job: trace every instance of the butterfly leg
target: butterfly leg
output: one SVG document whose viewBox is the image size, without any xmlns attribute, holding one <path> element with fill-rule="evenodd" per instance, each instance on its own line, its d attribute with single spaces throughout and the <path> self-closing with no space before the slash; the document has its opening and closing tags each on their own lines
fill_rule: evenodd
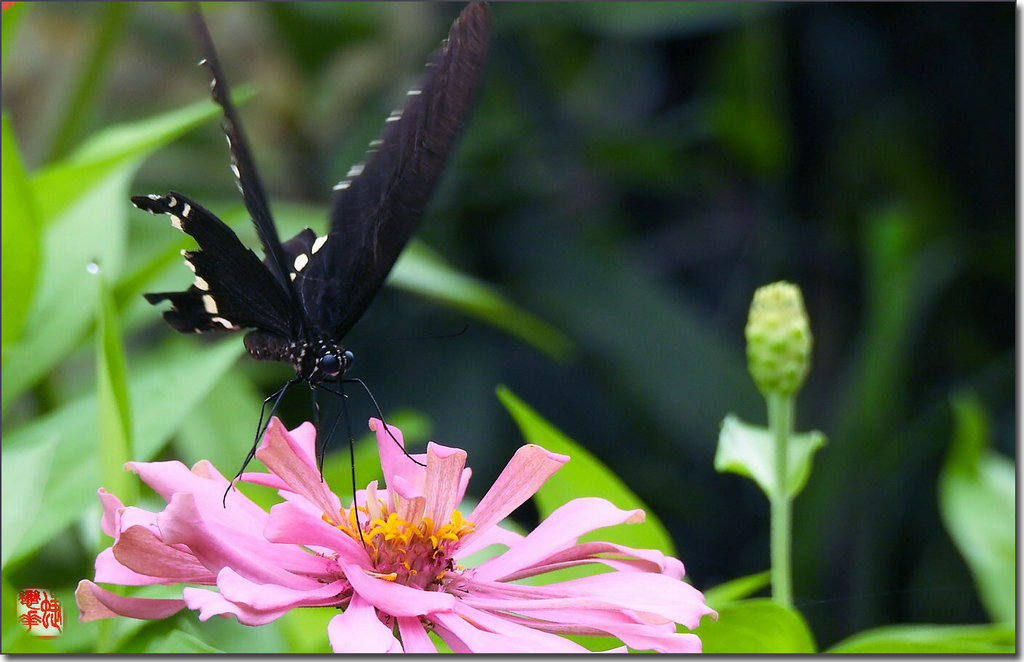
<svg viewBox="0 0 1024 662">
<path fill-rule="evenodd" d="M 248 464 L 252 461 L 259 446 L 260 441 L 263 436 L 270 421 L 277 409 L 281 400 L 290 387 L 298 383 L 302 379 L 295 377 L 287 382 L 280 389 L 264 399 L 262 406 L 256 433 L 253 444 L 249 451 L 240 468 L 230 483 L 223 496 L 222 501 L 222 505 L 226 507 L 226 497 L 237 480 L 241 476 Z M 273 400 L 270 412 L 265 417 L 266 406 Z M 266 424 L 263 422 L 266 418 Z"/>
<path fill-rule="evenodd" d="M 346 405 L 347 395 L 341 390 L 333 390 L 322 383 L 314 388 L 314 412 L 318 406 L 315 392 L 320 389 L 332 394 L 339 396 L 341 409 L 335 419 L 323 445 L 318 449 L 318 462 L 321 469 L 321 481 L 322 479 L 322 471 L 323 455 L 328 444 L 332 438 L 337 426 L 339 419 L 343 418 L 345 422 L 346 432 L 349 441 L 350 459 L 351 482 L 353 497 L 353 506 L 355 510 L 356 524 L 364 547 L 369 551 L 368 545 L 363 535 L 363 530 L 356 498 L 357 492 L 354 441 Z M 319 423 L 317 422 L 317 427 L 319 435 Z"/>
</svg>

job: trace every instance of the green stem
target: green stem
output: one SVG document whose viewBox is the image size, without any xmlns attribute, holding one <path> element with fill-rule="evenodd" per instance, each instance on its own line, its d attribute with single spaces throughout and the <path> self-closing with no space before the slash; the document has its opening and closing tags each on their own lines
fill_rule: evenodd
<svg viewBox="0 0 1024 662">
<path fill-rule="evenodd" d="M 775 446 L 776 485 L 771 500 L 771 578 L 773 600 L 786 607 L 792 607 L 791 552 L 791 498 L 788 488 L 788 443 L 793 424 L 794 397 L 773 393 L 768 395 L 768 420 Z"/>
</svg>

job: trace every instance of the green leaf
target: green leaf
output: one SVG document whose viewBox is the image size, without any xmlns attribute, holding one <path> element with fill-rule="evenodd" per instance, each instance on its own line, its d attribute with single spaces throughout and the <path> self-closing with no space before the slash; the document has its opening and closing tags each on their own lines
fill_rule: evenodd
<svg viewBox="0 0 1024 662">
<path fill-rule="evenodd" d="M 989 450 L 989 435 L 986 414 L 975 396 L 959 395 L 951 399 L 957 426 L 939 479 L 938 494 L 942 519 L 954 542 L 967 564 L 978 587 L 980 598 L 994 621 L 1013 622 L 1015 615 L 1015 466 L 1013 461 Z"/>
<path fill-rule="evenodd" d="M 28 8 L 33 3 L 27 2 L 16 2 L 4 9 L 2 19 L 2 46 L 0 46 L 0 54 L 2 54 L 2 67 L 6 73 L 6 66 L 9 54 L 13 52 L 13 43 L 18 31 L 18 28 L 24 15 Z"/>
<path fill-rule="evenodd" d="M 93 262 L 99 263 L 111 281 L 116 282 L 123 264 L 127 238 L 129 184 L 143 158 L 187 130 L 217 114 L 217 107 L 209 100 L 185 108 L 137 122 L 112 127 L 92 138 L 73 155 L 33 176 L 32 189 L 40 206 L 39 217 L 44 227 L 42 257 L 41 280 L 28 315 L 22 342 L 3 348 L 4 388 L 0 394 L 3 409 L 50 371 L 79 344 L 93 319 L 95 291 L 84 277 L 86 265 Z"/>
<path fill-rule="evenodd" d="M 99 414 L 96 395 L 88 395 L 5 435 L 0 480 L 5 485 L 24 485 L 24 476 L 32 476 L 39 457 L 38 445 L 55 441 L 57 445 L 47 472 L 34 484 L 40 497 L 39 511 L 47 515 L 29 523 L 28 528 L 11 530 L 12 538 L 18 542 L 9 549 L 7 540 L 3 540 L 4 564 L 33 552 L 76 518 L 95 501 L 100 478 L 96 421 Z M 131 401 L 135 403 L 132 428 L 135 432 L 134 460 L 150 460 L 180 426 L 183 419 L 212 390 L 223 374 L 233 366 L 242 348 L 235 338 L 228 338 L 221 342 L 197 350 L 193 343 L 173 362 L 156 362 L 134 366 L 129 391 Z M 252 421 L 244 421 L 245 430 Z"/>
<path fill-rule="evenodd" d="M 716 622 L 705 617 L 695 632 L 703 641 L 703 653 L 716 654 L 812 654 L 817 652 L 811 631 L 799 612 L 781 606 L 768 599 L 753 599 L 724 606 L 717 609 L 719 616 Z"/>
<path fill-rule="evenodd" d="M 108 127 L 93 135 L 68 157 L 43 169 L 33 177 L 33 187 L 39 201 L 41 218 L 46 225 L 54 220 L 71 204 L 82 197 L 113 171 L 131 165 L 137 166 L 143 159 L 189 130 L 217 116 L 220 110 L 209 98 L 184 107 L 133 122 Z M 252 87 L 244 86 L 231 97 L 237 100 L 252 96 Z M 125 198 L 122 203 L 127 210 L 129 203 Z"/>
<path fill-rule="evenodd" d="M 459 272 L 421 242 L 412 240 L 399 258 L 389 280 L 392 285 L 445 304 L 482 320 L 537 348 L 557 360 L 565 360 L 573 350 L 571 341 L 557 329 L 507 300 L 490 285 Z"/>
<path fill-rule="evenodd" d="M 226 652 L 211 646 L 192 635 L 178 630 L 174 630 L 163 636 L 155 638 L 148 642 L 144 650 L 139 651 L 143 653 L 174 654 L 217 654 Z"/>
<path fill-rule="evenodd" d="M 18 150 L 16 139 L 8 115 L 5 111 L 2 116 L 2 193 L 2 236 L 0 240 L 2 276 L 2 341 L 6 345 L 20 338 L 36 287 L 40 256 L 40 225 L 36 202 Z"/>
<path fill-rule="evenodd" d="M 853 635 L 828 649 L 826 653 L 861 654 L 974 654 L 1015 654 L 1015 633 L 1013 623 L 990 625 L 893 625 L 870 630 Z"/>
<path fill-rule="evenodd" d="M 766 571 L 759 573 L 737 578 L 703 591 L 706 603 L 713 608 L 747 598 L 770 584 L 770 571 Z"/>
<path fill-rule="evenodd" d="M 587 450 L 568 437 L 513 394 L 507 387 L 499 386 L 497 390 L 498 398 L 512 416 L 527 442 L 539 445 L 550 451 L 571 456 L 570 461 L 545 483 L 534 498 L 542 517 L 546 517 L 557 508 L 574 498 L 593 495 L 603 497 L 618 507 L 626 510 L 641 509 L 646 513 L 645 522 L 635 524 L 623 524 L 584 535 L 580 540 L 600 540 L 613 542 L 633 547 L 657 549 L 669 555 L 675 555 L 675 549 L 670 535 L 648 506 L 616 475 Z"/>
<path fill-rule="evenodd" d="M 87 276 L 87 265 L 94 262 L 101 265 L 111 279 L 116 278 L 122 263 L 127 237 L 127 206 L 124 202 L 128 192 L 128 185 L 135 169 L 131 166 L 115 171 L 78 200 L 56 221 L 45 228 L 41 280 L 29 314 L 22 340 L 14 345 L 4 347 L 3 367 L 4 387 L 1 396 L 5 409 L 22 393 L 49 372 L 69 353 L 78 346 L 94 319 L 96 288 Z"/>
<path fill-rule="evenodd" d="M 126 503 L 135 502 L 137 495 L 137 481 L 130 478 L 122 468 L 131 458 L 132 443 L 131 412 L 127 383 L 127 372 L 119 321 L 112 294 L 99 267 L 92 272 L 98 292 L 96 348 L 97 366 L 97 384 L 99 417 L 100 470 L 101 482 L 107 490 L 116 494 Z"/>
<path fill-rule="evenodd" d="M 60 436 L 58 430 L 48 430 L 35 436 L 32 444 L 19 448 L 14 448 L 5 441 L 3 452 L 3 461 L 0 467 L 3 477 L 0 483 L 0 499 L 6 505 L 0 523 L 0 565 L 5 565 L 16 549 L 22 546 L 22 540 L 38 521 L 44 520 L 43 513 L 49 516 L 43 509 L 43 499 L 25 498 L 27 486 L 44 485 L 52 473 L 52 467 Z M 18 504 L 18 508 L 10 507 L 10 504 Z"/>
<path fill-rule="evenodd" d="M 774 440 L 768 428 L 745 423 L 733 414 L 728 414 L 722 424 L 714 464 L 716 471 L 736 473 L 753 479 L 770 498 L 775 490 L 775 473 Z M 817 431 L 791 435 L 787 446 L 788 458 L 787 476 L 789 497 L 795 496 L 802 490 L 809 476 L 814 453 L 825 445 L 825 435 Z"/>
</svg>

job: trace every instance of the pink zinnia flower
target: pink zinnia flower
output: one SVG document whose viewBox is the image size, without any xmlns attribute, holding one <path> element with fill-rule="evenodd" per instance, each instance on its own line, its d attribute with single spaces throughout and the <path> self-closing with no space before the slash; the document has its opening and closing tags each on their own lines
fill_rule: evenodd
<svg viewBox="0 0 1024 662">
<path fill-rule="evenodd" d="M 274 418 L 257 454 L 270 473 L 246 473 L 243 481 L 277 488 L 284 501 L 265 511 L 234 489 L 223 508 L 221 500 L 229 481 L 203 460 L 190 471 L 179 462 L 127 463 L 169 504 L 160 514 L 125 506 L 102 488 L 103 530 L 116 541 L 97 557 L 95 581 L 122 585 L 191 584 L 210 586 L 217 590 L 186 586 L 180 599 L 158 600 L 119 596 L 83 579 L 75 592 L 83 622 L 117 615 L 148 619 L 167 617 L 185 607 L 199 611 L 200 620 L 230 614 L 246 625 L 264 625 L 296 607 L 344 607 L 328 624 L 328 636 L 334 652 L 437 652 L 428 632 L 433 630 L 455 652 L 585 652 L 584 648 L 559 634 L 612 635 L 630 648 L 666 652 L 700 652 L 697 635 L 677 632 L 677 623 L 693 630 L 704 614 L 714 614 L 699 591 L 682 581 L 683 563 L 659 552 L 600 542 L 577 543 L 578 536 L 600 527 L 644 520 L 642 510 L 623 511 L 601 498 L 578 498 L 562 506 L 525 537 L 498 525 L 570 458 L 528 444 L 519 449 L 479 504 L 465 519 L 457 509 L 470 478 L 465 451 L 430 443 L 420 466 L 407 457 L 376 418 L 369 422 L 377 437 L 386 490 L 373 483 L 356 495 L 357 508 L 344 509 L 321 477 L 314 458 L 315 430 L 308 422 L 290 432 Z M 513 582 L 580 564 L 602 564 L 612 571 L 571 580 L 539 585 Z M 472 569 L 461 566 L 459 560 L 493 544 L 507 549 Z M 390 427 L 397 441 L 402 442 L 400 430 Z"/>
</svg>

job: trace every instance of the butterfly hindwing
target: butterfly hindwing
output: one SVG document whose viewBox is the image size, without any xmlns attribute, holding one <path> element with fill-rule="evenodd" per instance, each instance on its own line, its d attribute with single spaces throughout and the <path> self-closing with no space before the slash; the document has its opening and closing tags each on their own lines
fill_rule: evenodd
<svg viewBox="0 0 1024 662">
<path fill-rule="evenodd" d="M 170 217 L 172 225 L 193 237 L 199 246 L 199 251 L 183 251 L 186 263 L 195 273 L 195 283 L 183 292 L 149 293 L 145 295 L 152 305 L 168 299 L 173 307 L 164 313 L 164 317 L 173 328 L 184 333 L 201 332 L 213 329 L 232 329 L 254 327 L 284 337 L 294 337 L 297 329 L 286 294 L 254 252 L 243 245 L 232 230 L 211 212 L 187 197 L 173 191 L 164 196 L 132 196 L 132 204 L 153 214 L 165 214 Z"/>
<path fill-rule="evenodd" d="M 489 8 L 481 2 L 468 5 L 453 25 L 443 48 L 432 57 L 419 86 L 409 91 L 405 108 L 390 115 L 380 138 L 372 142 L 365 164 L 353 167 L 345 179 L 337 185 L 330 212 L 330 229 L 327 241 L 311 256 L 310 273 L 302 288 L 317 287 L 318 303 L 310 320 L 327 336 L 340 339 L 363 313 L 383 283 L 418 222 L 469 109 L 483 69 L 489 29 Z M 313 277 L 322 273 L 325 279 L 321 284 Z M 300 295 L 304 300 L 311 298 L 304 293 Z"/>
</svg>

